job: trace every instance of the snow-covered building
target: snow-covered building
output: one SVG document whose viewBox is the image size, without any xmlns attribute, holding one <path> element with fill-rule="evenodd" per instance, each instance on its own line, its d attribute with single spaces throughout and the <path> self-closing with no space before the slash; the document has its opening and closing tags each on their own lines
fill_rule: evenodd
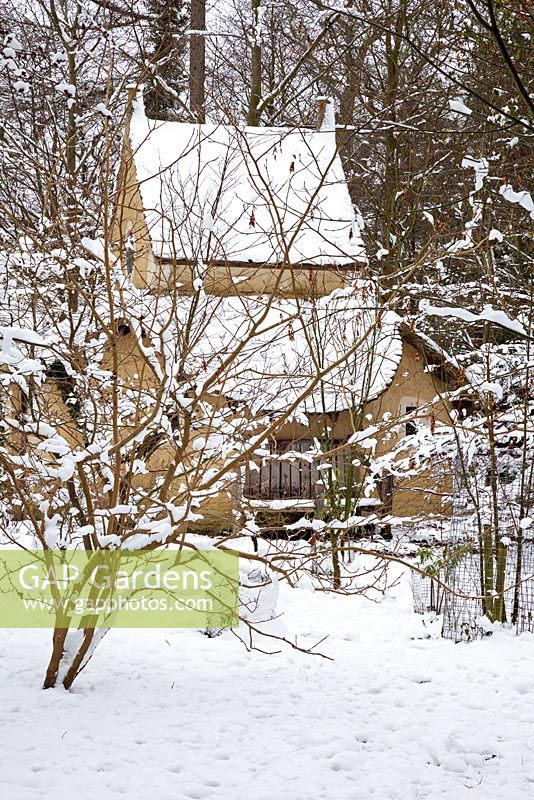
<svg viewBox="0 0 534 800">
<path fill-rule="evenodd" d="M 176 295 L 176 309 L 184 302 L 184 326 L 193 293 L 199 295 L 196 316 L 199 334 L 188 357 L 188 374 L 198 376 L 198 385 L 215 360 L 223 361 L 240 340 L 244 344 L 216 387 L 218 395 L 248 407 L 252 414 L 291 412 L 267 445 L 271 454 L 247 473 L 243 492 L 258 509 L 299 510 L 316 508 L 324 488 L 320 464 L 309 455 L 326 433 L 337 471 L 362 484 L 365 467 L 353 470 L 354 450 L 343 446 L 372 420 L 397 419 L 422 409 L 421 422 L 448 421 L 447 405 L 435 399 L 457 380 L 458 373 L 444 355 L 402 323 L 398 315 L 378 310 L 373 286 L 361 276 L 367 257 L 336 144 L 332 105 L 325 100 L 319 129 L 238 128 L 220 124 L 190 124 L 147 119 L 141 96 L 133 97 L 128 111 L 112 231 L 114 249 L 135 286 Z M 404 485 L 387 475 L 375 495 L 362 498 L 362 507 L 398 514 L 441 513 L 448 487 L 432 475 Z M 376 443 L 375 454 L 389 451 L 403 434 L 415 432 L 417 425 L 402 423 L 399 429 Z M 120 345 L 128 362 L 128 348 L 136 345 L 125 335 Z M 297 403 L 300 393 L 312 384 L 314 388 Z M 227 519 L 228 513 L 220 506 L 216 516 Z"/>
<path fill-rule="evenodd" d="M 327 109 L 320 130 L 297 128 L 241 128 L 220 124 L 191 124 L 147 119 L 141 95 L 131 101 L 127 117 L 113 229 L 113 241 L 136 285 L 158 288 L 179 284 L 188 292 L 201 280 L 207 292 L 220 295 L 270 292 L 308 295 L 314 290 L 321 294 L 345 285 L 367 259 L 337 148 L 332 113 Z"/>
</svg>

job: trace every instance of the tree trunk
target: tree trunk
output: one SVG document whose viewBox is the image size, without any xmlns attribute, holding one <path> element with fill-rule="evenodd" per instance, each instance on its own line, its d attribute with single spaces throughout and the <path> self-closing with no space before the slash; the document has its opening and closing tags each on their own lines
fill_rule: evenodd
<svg viewBox="0 0 534 800">
<path fill-rule="evenodd" d="M 494 606 L 494 621 L 502 622 L 506 622 L 506 612 L 504 600 L 505 581 L 507 556 L 507 547 L 500 540 L 496 547 L 496 582 L 495 586 L 496 594 Z"/>
<path fill-rule="evenodd" d="M 65 640 L 68 632 L 68 628 L 55 628 L 53 634 L 53 640 L 52 652 L 45 676 L 43 686 L 44 690 L 55 686 L 57 680 L 59 668 L 64 651 Z"/>
<path fill-rule="evenodd" d="M 89 661 L 96 646 L 103 636 L 107 629 L 101 631 L 94 628 L 75 629 L 61 628 L 55 628 L 53 635 L 53 646 L 52 655 L 46 673 L 43 688 L 47 689 L 56 687 L 59 683 L 66 689 L 70 689 L 74 681 Z"/>
<path fill-rule="evenodd" d="M 247 120 L 247 124 L 253 126 L 258 126 L 260 123 L 260 118 L 259 105 L 261 101 L 262 77 L 262 59 L 261 36 L 261 0 L 251 0 L 252 18 L 251 57 L 250 98 Z"/>
<path fill-rule="evenodd" d="M 382 260 L 382 267 L 383 275 L 388 285 L 399 267 L 400 243 L 398 236 L 397 221 L 397 200 L 399 189 L 399 158 L 397 138 L 398 134 L 390 124 L 386 132 L 384 142 L 385 154 L 382 238 L 382 245 L 388 252 L 387 256 Z M 385 52 L 387 71 L 385 98 L 386 107 L 390 123 L 396 122 L 399 85 L 401 35 L 405 18 L 405 6 L 404 1 L 398 10 L 394 33 L 386 30 L 385 39 Z"/>
<path fill-rule="evenodd" d="M 333 575 L 333 587 L 335 591 L 341 588 L 341 575 L 339 551 L 339 546 L 338 537 L 333 531 L 330 535 L 331 552 Z"/>
<path fill-rule="evenodd" d="M 190 39 L 190 109 L 197 123 L 205 123 L 205 36 L 192 33 Z M 191 0 L 191 30 L 196 31 L 205 31 L 205 0 Z"/>
<path fill-rule="evenodd" d="M 482 539 L 484 570 L 484 600 L 487 616 L 492 622 L 495 621 L 495 617 L 494 576 L 493 551 L 493 542 L 492 529 L 491 525 L 484 525 Z"/>
</svg>

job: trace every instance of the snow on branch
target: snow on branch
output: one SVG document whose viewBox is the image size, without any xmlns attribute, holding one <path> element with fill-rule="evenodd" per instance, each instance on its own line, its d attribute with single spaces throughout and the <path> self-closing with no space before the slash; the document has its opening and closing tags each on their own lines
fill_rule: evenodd
<svg viewBox="0 0 534 800">
<path fill-rule="evenodd" d="M 524 337 L 533 338 L 520 322 L 512 319 L 504 312 L 500 310 L 496 310 L 490 305 L 485 305 L 481 313 L 477 315 L 466 309 L 446 306 L 442 307 L 433 306 L 427 300 L 422 300 L 419 305 L 419 310 L 428 316 L 452 317 L 463 320 L 468 323 L 479 322 L 491 322 Z"/>
<path fill-rule="evenodd" d="M 529 212 L 531 219 L 534 219 L 534 201 L 531 194 L 525 190 L 516 192 L 510 184 L 504 184 L 499 188 L 499 193 L 502 195 L 504 199 L 511 203 L 519 205 Z"/>
</svg>

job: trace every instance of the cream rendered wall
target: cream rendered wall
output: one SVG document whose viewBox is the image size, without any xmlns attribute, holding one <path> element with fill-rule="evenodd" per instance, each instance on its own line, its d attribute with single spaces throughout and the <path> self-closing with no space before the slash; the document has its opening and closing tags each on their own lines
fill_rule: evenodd
<svg viewBox="0 0 534 800">
<path fill-rule="evenodd" d="M 426 371 L 423 356 L 410 344 L 403 342 L 403 351 L 400 363 L 392 382 L 380 396 L 366 405 L 362 416 L 372 415 L 373 419 L 381 420 L 385 414 L 391 415 L 393 421 L 403 413 L 406 400 L 411 400 L 418 408 L 430 404 L 419 424 L 430 424 L 432 414 L 436 420 L 446 424 L 450 423 L 448 403 L 438 398 L 446 391 L 445 385 L 430 372 Z M 394 481 L 393 504 L 393 515 L 404 516 L 447 515 L 450 511 L 448 500 L 452 487 L 452 477 L 449 463 L 441 464 L 436 473 L 427 471 L 412 478 Z M 295 423 L 283 425 L 277 439 L 307 439 L 320 434 L 321 423 L 313 419 L 309 428 Z M 349 411 L 342 411 L 333 422 L 331 437 L 336 440 L 346 440 L 354 433 L 359 421 L 355 424 Z M 389 452 L 403 434 L 402 430 L 378 441 L 376 451 L 378 455 Z M 365 420 L 363 424 L 369 424 L 373 421 Z"/>
<path fill-rule="evenodd" d="M 117 200 L 114 211 L 111 226 L 111 249 L 119 257 L 124 269 L 126 264 L 125 251 L 125 245 L 127 237 L 132 236 L 134 241 L 134 266 L 132 280 L 136 288 L 145 288 L 157 282 L 159 270 L 153 257 L 152 247 L 143 209 L 143 205 L 129 138 L 125 135 L 119 170 Z"/>
</svg>

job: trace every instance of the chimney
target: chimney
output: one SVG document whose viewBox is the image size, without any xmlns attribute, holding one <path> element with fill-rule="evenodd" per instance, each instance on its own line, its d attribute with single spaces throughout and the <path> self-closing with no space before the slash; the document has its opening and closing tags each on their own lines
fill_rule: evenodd
<svg viewBox="0 0 534 800">
<path fill-rule="evenodd" d="M 335 106 L 334 101 L 331 97 L 321 96 L 317 98 L 317 108 L 316 131 L 335 133 Z"/>
<path fill-rule="evenodd" d="M 129 84 L 126 86 L 127 94 L 127 103 L 126 107 L 128 112 L 131 112 L 137 93 L 139 87 L 135 84 Z"/>
<path fill-rule="evenodd" d="M 126 86 L 127 94 L 127 99 L 125 113 L 125 117 L 126 127 L 128 127 L 133 116 L 147 120 L 146 118 L 144 99 L 144 84 L 129 84 Z"/>
</svg>

